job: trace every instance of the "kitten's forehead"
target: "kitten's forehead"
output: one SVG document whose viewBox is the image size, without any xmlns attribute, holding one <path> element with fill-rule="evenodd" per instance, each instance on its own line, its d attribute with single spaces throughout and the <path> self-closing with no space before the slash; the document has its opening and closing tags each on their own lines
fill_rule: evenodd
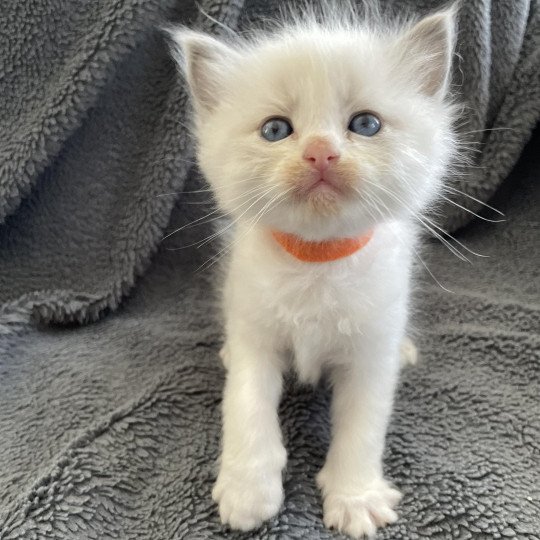
<svg viewBox="0 0 540 540">
<path fill-rule="evenodd" d="M 383 83 L 381 62 L 384 55 L 383 47 L 375 47 L 375 38 L 367 33 L 357 32 L 328 33 L 304 30 L 263 43 L 254 49 L 244 60 L 244 64 L 240 69 L 248 96 L 255 96 L 260 107 L 270 109 L 267 114 L 298 115 L 308 118 L 334 117 L 338 111 L 345 111 L 358 103 L 373 100 L 378 85 Z"/>
</svg>

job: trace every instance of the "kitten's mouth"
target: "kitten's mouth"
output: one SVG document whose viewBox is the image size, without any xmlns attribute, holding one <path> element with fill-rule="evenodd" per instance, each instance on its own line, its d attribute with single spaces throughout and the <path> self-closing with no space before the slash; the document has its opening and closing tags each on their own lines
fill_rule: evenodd
<svg viewBox="0 0 540 540">
<path fill-rule="evenodd" d="M 307 205 L 307 207 L 318 215 L 334 215 L 339 212 L 340 204 L 345 197 L 346 186 L 342 186 L 340 181 L 324 177 L 317 177 L 306 181 L 295 184 L 294 195 L 295 200 L 302 205 Z"/>
<path fill-rule="evenodd" d="M 308 191 L 312 192 L 317 190 L 322 191 L 326 191 L 330 190 L 331 191 L 340 193 L 342 191 L 330 181 L 326 179 L 321 177 L 310 187 Z"/>
<path fill-rule="evenodd" d="M 353 165 L 343 161 L 338 166 L 332 167 L 324 171 L 316 171 L 312 169 L 307 169 L 304 164 L 296 164 L 283 171 L 288 185 L 292 189 L 291 198 L 298 204 L 309 209 L 317 214 L 338 214 L 346 201 L 354 196 L 355 186 L 358 176 L 358 171 Z"/>
<path fill-rule="evenodd" d="M 300 187 L 300 192 L 304 195 L 309 197 L 310 196 L 319 194 L 338 195 L 343 195 L 342 189 L 337 182 L 330 178 L 321 176 L 312 181 Z"/>
</svg>

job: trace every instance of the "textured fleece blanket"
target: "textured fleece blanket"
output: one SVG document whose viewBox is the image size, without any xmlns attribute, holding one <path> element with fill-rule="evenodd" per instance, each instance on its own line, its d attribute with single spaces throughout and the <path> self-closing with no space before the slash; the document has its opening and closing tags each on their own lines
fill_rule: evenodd
<svg viewBox="0 0 540 540">
<path fill-rule="evenodd" d="M 290 457 L 285 479 L 286 500 L 280 515 L 253 534 L 234 535 L 222 528 L 210 496 L 219 444 L 222 371 L 217 356 L 221 340 L 220 324 L 215 318 L 212 268 L 198 270 L 213 251 L 186 247 L 210 233 L 206 227 L 190 227 L 161 243 L 164 234 L 205 214 L 205 194 L 187 194 L 201 185 L 192 163 L 192 146 L 184 129 L 186 97 L 156 26 L 174 20 L 218 32 L 220 22 L 237 29 L 276 9 L 277 2 L 206 1 L 201 6 L 212 18 L 202 16 L 191 2 L 137 0 L 77 2 L 43 0 L 39 2 L 2 2 L 0 9 L 0 436 L 0 539 L 173 538 L 333 538 L 323 527 L 314 476 L 323 461 L 329 435 L 327 389 L 304 389 L 291 380 L 280 411 Z M 540 538 L 540 472 L 538 208 L 539 141 L 536 137 L 521 164 L 499 190 L 495 204 L 507 213 L 507 223 L 473 223 L 461 232 L 459 240 L 491 257 L 464 264 L 438 244 L 427 244 L 422 257 L 449 294 L 425 274 L 419 275 L 415 320 L 423 362 L 404 371 L 388 440 L 386 472 L 404 492 L 400 521 L 378 535 L 389 540 L 424 538 Z M 455 81 L 470 112 L 461 130 L 474 140 L 473 167 L 457 181 L 461 190 L 483 201 L 493 194 L 515 162 L 539 115 L 538 2 L 476 0 L 462 3 Z M 464 213 L 446 208 L 446 225 L 450 230 L 465 223 Z M 422 12 L 440 2 L 408 2 Z"/>
</svg>

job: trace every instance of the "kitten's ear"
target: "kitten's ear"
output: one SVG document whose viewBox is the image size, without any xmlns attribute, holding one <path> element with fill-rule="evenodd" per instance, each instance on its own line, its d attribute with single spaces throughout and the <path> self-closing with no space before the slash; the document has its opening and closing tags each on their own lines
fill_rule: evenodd
<svg viewBox="0 0 540 540">
<path fill-rule="evenodd" d="M 228 67 L 237 56 L 237 52 L 222 42 L 208 35 L 185 29 L 176 29 L 169 32 L 174 45 L 173 55 L 183 71 L 189 86 L 198 113 L 210 112 L 219 102 L 222 85 Z"/>
<path fill-rule="evenodd" d="M 420 88 L 423 93 L 442 99 L 447 92 L 450 80 L 452 60 L 455 42 L 455 19 L 456 11 L 455 6 L 448 9 L 428 16 L 422 19 L 411 28 L 400 38 L 398 45 L 405 56 L 404 63 L 413 70 L 413 75 L 420 83 Z"/>
</svg>

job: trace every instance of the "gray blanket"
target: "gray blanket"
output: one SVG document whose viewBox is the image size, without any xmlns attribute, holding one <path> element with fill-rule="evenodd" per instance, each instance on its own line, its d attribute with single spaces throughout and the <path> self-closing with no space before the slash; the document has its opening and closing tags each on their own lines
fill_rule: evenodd
<svg viewBox="0 0 540 540">
<path fill-rule="evenodd" d="M 219 32 L 218 21 L 239 29 L 275 9 L 277 2 L 206 1 L 201 6 L 212 18 L 202 16 L 191 2 L 123 0 L 87 2 L 43 1 L 36 3 L 0 2 L 0 376 L 0 539 L 85 538 L 221 538 L 225 536 L 210 496 L 219 444 L 222 371 L 217 356 L 221 340 L 220 324 L 215 317 L 212 268 L 197 270 L 212 254 L 211 248 L 185 247 L 209 234 L 208 225 L 187 228 L 162 243 L 165 232 L 193 221 L 208 211 L 205 193 L 187 193 L 200 187 L 185 126 L 186 97 L 156 26 L 172 20 Z M 540 537 L 540 451 L 538 271 L 539 137 L 535 138 L 521 164 L 503 184 L 540 114 L 538 2 L 476 0 L 462 3 L 459 48 L 462 59 L 454 74 L 464 101 L 470 106 L 461 128 L 473 152 L 474 165 L 457 181 L 459 189 L 485 202 L 499 187 L 496 205 L 508 214 L 505 224 L 474 222 L 460 233 L 460 241 L 491 258 L 474 258 L 471 266 L 455 258 L 442 245 L 428 242 L 422 256 L 433 275 L 453 293 L 444 292 L 427 273 L 419 273 L 415 319 L 423 362 L 404 371 L 388 440 L 386 472 L 404 492 L 400 522 L 380 533 L 380 539 Z M 291 380 L 281 408 L 284 434 L 290 457 L 285 480 L 286 501 L 281 514 L 258 531 L 240 538 L 332 538 L 323 528 L 314 474 L 322 464 L 329 437 L 327 388 L 305 389 Z M 448 206 L 445 225 L 451 230 L 466 223 L 462 208 Z M 420 12 L 441 2 L 413 2 Z M 462 206 L 473 200 L 458 195 L 455 201 Z"/>
</svg>

